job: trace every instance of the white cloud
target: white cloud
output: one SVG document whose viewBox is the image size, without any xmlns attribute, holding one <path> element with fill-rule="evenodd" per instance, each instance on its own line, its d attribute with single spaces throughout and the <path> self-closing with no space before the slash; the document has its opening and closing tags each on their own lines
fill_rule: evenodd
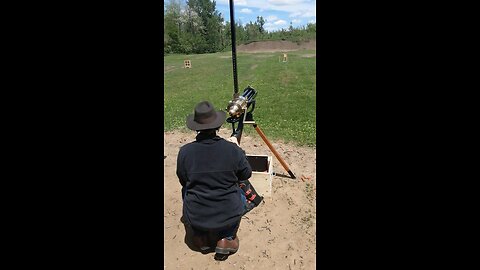
<svg viewBox="0 0 480 270">
<path fill-rule="evenodd" d="M 297 17 L 303 14 L 300 12 L 295 12 L 293 13 L 292 13 L 288 16 L 291 17 Z"/>
<path fill-rule="evenodd" d="M 247 6 L 248 4 L 246 0 L 234 0 L 234 6 Z M 216 3 L 218 4 L 222 4 L 229 5 L 229 0 L 217 0 Z"/>
<path fill-rule="evenodd" d="M 278 20 L 275 22 L 269 22 L 265 23 L 264 28 L 266 31 L 270 32 L 277 31 L 283 28 L 285 28 L 285 25 L 288 23 L 284 20 Z"/>
<path fill-rule="evenodd" d="M 286 5 L 299 3 L 306 2 L 308 1 L 296 0 L 267 0 L 267 2 L 272 4 L 275 5 Z"/>
<path fill-rule="evenodd" d="M 270 21 L 274 21 L 278 19 L 278 17 L 274 15 L 271 15 L 267 17 L 266 20 L 267 21 L 272 22 Z"/>
<path fill-rule="evenodd" d="M 264 11 L 281 11 L 286 12 L 291 14 L 290 17 L 296 17 L 300 16 L 305 17 L 315 17 L 316 1 L 308 0 L 250 0 L 235 0 L 234 3 L 235 7 L 242 6 L 246 6 L 250 9 L 254 8 L 263 10 Z M 229 0 L 217 0 L 217 4 L 229 5 Z"/>
<path fill-rule="evenodd" d="M 315 23 L 316 19 L 316 0 L 234 0 L 235 10 L 241 14 L 247 14 L 241 11 L 244 10 L 251 10 L 252 12 L 248 13 L 250 17 L 254 14 L 259 16 L 263 16 L 266 21 L 264 28 L 267 31 L 277 31 L 284 27 L 288 26 L 289 21 L 298 25 L 302 23 L 306 24 L 307 22 L 311 23 Z M 272 15 L 272 12 L 281 12 L 286 13 L 289 18 L 285 20 L 281 19 L 276 16 Z M 229 0 L 216 0 L 218 9 L 218 5 L 224 5 L 227 9 L 227 13 L 228 15 Z M 245 25 L 247 20 L 242 17 L 238 19 Z"/>
<path fill-rule="evenodd" d="M 308 11 L 302 14 L 301 17 L 316 17 L 316 10 L 312 10 Z"/>
<path fill-rule="evenodd" d="M 251 14 L 252 12 L 252 10 L 247 8 L 244 8 L 240 10 L 240 14 L 241 13 Z"/>
</svg>

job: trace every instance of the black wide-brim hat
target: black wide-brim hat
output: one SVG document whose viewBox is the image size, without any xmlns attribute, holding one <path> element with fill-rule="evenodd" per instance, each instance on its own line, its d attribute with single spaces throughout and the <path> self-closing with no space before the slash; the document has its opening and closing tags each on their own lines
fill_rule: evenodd
<svg viewBox="0 0 480 270">
<path fill-rule="evenodd" d="M 204 130 L 209 129 L 213 129 L 221 127 L 225 121 L 226 117 L 226 112 L 222 111 L 215 111 L 214 107 L 211 103 L 207 101 L 203 101 L 196 105 L 194 110 L 194 114 L 188 115 L 186 119 L 186 124 L 189 129 L 196 131 Z"/>
</svg>

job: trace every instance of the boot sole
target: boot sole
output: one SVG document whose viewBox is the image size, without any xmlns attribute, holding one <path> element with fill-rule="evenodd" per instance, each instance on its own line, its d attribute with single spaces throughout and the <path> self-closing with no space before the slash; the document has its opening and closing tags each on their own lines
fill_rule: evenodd
<svg viewBox="0 0 480 270">
<path fill-rule="evenodd" d="M 228 248 L 222 248 L 216 247 L 215 252 L 219 254 L 227 255 L 232 254 L 238 251 L 238 249 Z"/>
<path fill-rule="evenodd" d="M 225 254 L 221 254 L 217 253 L 214 255 L 214 259 L 218 261 L 226 261 L 224 260 L 228 259 L 229 255 Z"/>
</svg>

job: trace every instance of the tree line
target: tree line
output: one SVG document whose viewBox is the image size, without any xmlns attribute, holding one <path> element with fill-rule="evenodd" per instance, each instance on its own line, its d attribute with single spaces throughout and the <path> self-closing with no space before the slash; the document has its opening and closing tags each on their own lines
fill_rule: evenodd
<svg viewBox="0 0 480 270">
<path fill-rule="evenodd" d="M 224 22 L 222 15 L 216 8 L 216 2 L 208 0 L 172 0 L 165 5 L 164 12 L 164 54 L 171 53 L 195 54 L 208 53 L 213 53 L 230 49 L 231 45 L 231 31 L 230 22 Z M 240 22 L 235 22 L 236 44 L 243 44 L 263 40 L 288 40 L 296 42 L 307 41 L 316 37 L 316 24 L 312 23 L 300 27 L 294 28 L 291 22 L 289 28 L 271 32 L 264 30 L 265 20 L 262 16 L 257 16 L 255 23 L 251 21 L 243 26 Z"/>
</svg>

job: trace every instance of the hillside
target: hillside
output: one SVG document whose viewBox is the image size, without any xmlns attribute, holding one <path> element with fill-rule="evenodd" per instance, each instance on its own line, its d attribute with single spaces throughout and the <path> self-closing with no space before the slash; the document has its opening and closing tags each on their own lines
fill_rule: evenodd
<svg viewBox="0 0 480 270">
<path fill-rule="evenodd" d="M 248 44 L 242 44 L 237 47 L 237 51 L 242 52 L 274 52 L 284 51 L 307 50 L 316 50 L 316 40 L 311 40 L 307 42 L 298 44 L 294 42 L 283 40 L 279 40 L 275 41 L 262 41 L 252 42 Z"/>
</svg>

